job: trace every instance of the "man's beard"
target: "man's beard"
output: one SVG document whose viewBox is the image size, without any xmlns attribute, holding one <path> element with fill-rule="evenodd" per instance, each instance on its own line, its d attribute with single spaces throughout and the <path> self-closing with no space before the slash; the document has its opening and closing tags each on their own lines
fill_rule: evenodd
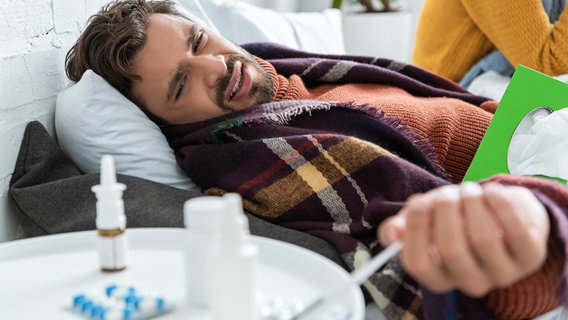
<svg viewBox="0 0 568 320">
<path fill-rule="evenodd" d="M 249 96 L 253 96 L 257 98 L 249 105 L 239 109 L 244 109 L 259 104 L 266 103 L 272 101 L 274 94 L 274 89 L 275 91 L 273 80 L 266 70 L 258 63 L 254 57 L 246 52 L 242 54 L 236 54 L 229 57 L 226 63 L 227 65 L 227 73 L 219 82 L 216 95 L 216 103 L 222 110 L 229 111 L 237 111 L 232 107 L 225 103 L 225 93 L 229 84 L 232 75 L 234 71 L 235 62 L 240 61 L 243 65 L 248 64 L 249 66 L 251 63 L 261 76 L 259 81 L 253 81 L 249 94 Z"/>
</svg>

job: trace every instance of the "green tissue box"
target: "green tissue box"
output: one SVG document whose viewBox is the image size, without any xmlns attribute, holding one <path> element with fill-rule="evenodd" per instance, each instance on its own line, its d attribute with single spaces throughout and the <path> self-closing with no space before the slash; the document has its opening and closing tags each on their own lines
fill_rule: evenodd
<svg viewBox="0 0 568 320">
<path fill-rule="evenodd" d="M 547 156 L 556 152 L 568 153 L 568 109 L 557 113 L 552 113 L 568 106 L 568 84 L 523 66 L 519 64 L 500 102 L 496 112 L 465 176 L 463 181 L 478 181 L 502 173 L 517 175 L 527 175 L 544 177 L 566 183 L 567 175 L 561 172 L 568 172 L 568 158 Z M 562 122 L 566 117 L 566 125 Z"/>
</svg>

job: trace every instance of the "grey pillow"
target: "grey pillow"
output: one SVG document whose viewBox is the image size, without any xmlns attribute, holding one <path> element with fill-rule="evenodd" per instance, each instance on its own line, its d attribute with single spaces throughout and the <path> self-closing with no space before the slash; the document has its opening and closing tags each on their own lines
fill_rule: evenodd
<svg viewBox="0 0 568 320">
<path fill-rule="evenodd" d="M 26 128 L 10 184 L 10 193 L 16 205 L 18 220 L 24 232 L 24 237 L 31 237 L 68 232 L 95 229 L 96 199 L 91 187 L 99 183 L 99 174 L 82 174 L 75 164 L 65 156 L 57 144 L 40 122 L 35 121 L 29 123 Z M 127 186 L 123 196 L 128 228 L 149 227 L 183 227 L 183 204 L 190 198 L 202 196 L 202 194 L 171 187 L 167 185 L 126 175 L 117 175 L 117 180 Z M 335 249 L 327 241 L 305 233 L 278 226 L 258 218 L 247 213 L 252 234 L 279 240 L 298 245 L 327 257 L 347 269 L 345 264 Z"/>
</svg>

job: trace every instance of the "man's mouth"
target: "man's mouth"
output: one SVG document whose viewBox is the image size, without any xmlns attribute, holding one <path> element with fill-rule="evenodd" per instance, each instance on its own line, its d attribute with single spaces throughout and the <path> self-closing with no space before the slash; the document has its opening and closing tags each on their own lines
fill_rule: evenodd
<svg viewBox="0 0 568 320">
<path fill-rule="evenodd" d="M 242 74 L 240 74 L 232 90 L 230 95 L 230 99 L 232 99 L 236 93 L 240 88 L 242 81 Z"/>
<path fill-rule="evenodd" d="M 252 76 L 250 72 L 246 66 L 241 61 L 237 60 L 234 64 L 231 77 L 225 93 L 225 100 L 228 102 L 238 101 L 246 97 L 251 89 L 252 81 Z"/>
</svg>

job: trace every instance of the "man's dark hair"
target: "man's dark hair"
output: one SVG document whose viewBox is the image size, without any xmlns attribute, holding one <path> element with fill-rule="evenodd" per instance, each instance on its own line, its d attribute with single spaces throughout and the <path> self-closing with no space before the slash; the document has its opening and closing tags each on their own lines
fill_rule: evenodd
<svg viewBox="0 0 568 320">
<path fill-rule="evenodd" d="M 137 78 L 132 72 L 131 63 L 135 56 L 144 46 L 147 40 L 146 32 L 148 27 L 150 15 L 155 13 L 175 15 L 190 20 L 177 10 L 174 2 L 168 0 L 164 1 L 129 0 L 115 0 L 105 6 L 97 13 L 89 18 L 87 26 L 66 56 L 65 63 L 67 77 L 75 82 L 79 81 L 85 71 L 91 69 L 110 83 L 113 87 L 132 100 L 131 89 L 132 81 Z"/>
</svg>

